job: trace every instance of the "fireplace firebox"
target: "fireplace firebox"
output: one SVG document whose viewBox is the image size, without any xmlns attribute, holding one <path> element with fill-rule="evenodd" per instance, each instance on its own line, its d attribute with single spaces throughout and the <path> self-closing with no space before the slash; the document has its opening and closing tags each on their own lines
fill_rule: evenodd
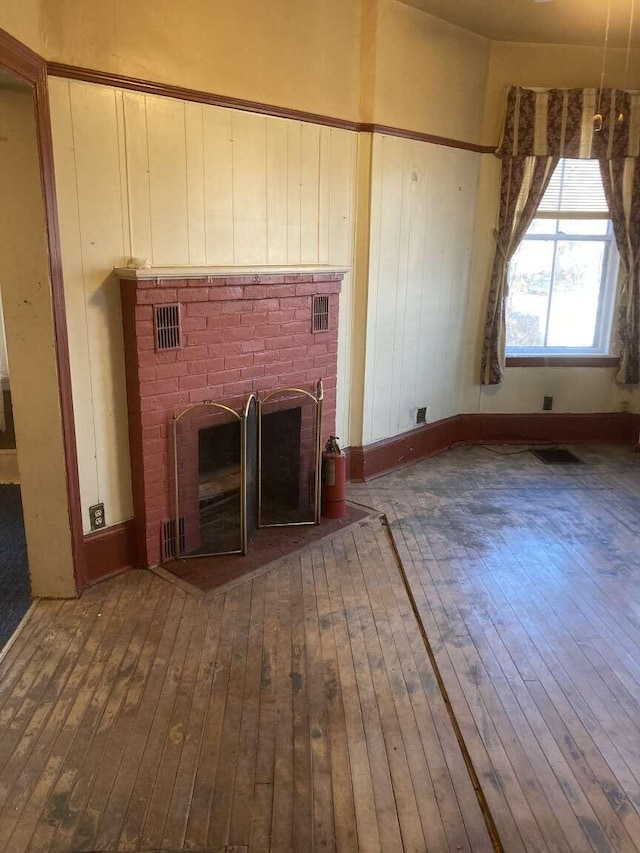
<svg viewBox="0 0 640 853">
<path fill-rule="evenodd" d="M 174 474 L 175 516 L 170 545 L 163 543 L 164 559 L 246 553 L 258 527 L 289 526 L 319 523 L 319 488 L 323 390 L 322 381 L 317 382 L 315 393 L 299 388 L 280 388 L 260 396 L 252 394 L 240 408 L 210 401 L 190 406 L 174 417 Z"/>
<path fill-rule="evenodd" d="M 308 397 L 280 399 L 273 389 L 296 388 L 313 390 L 319 377 L 323 382 L 322 422 L 317 432 L 325 440 L 335 432 L 339 296 L 345 268 L 320 266 L 122 268 L 115 271 L 121 284 L 134 523 L 139 565 L 155 566 L 173 552 L 233 550 L 247 546 L 261 517 L 261 524 L 306 523 L 313 519 L 316 487 L 312 451 L 315 423 Z M 183 413 L 179 420 L 180 482 L 176 490 L 174 428 L 178 413 Z M 261 476 L 258 480 L 260 444 L 272 452 L 264 456 Z M 243 487 L 248 492 L 247 504 L 258 509 L 244 512 Z M 258 419 L 258 396 L 263 416 Z"/>
<path fill-rule="evenodd" d="M 236 551 L 235 543 L 240 542 L 241 532 L 242 439 L 240 421 L 201 428 L 198 432 L 198 500 L 200 548 L 204 553 Z"/>
<path fill-rule="evenodd" d="M 289 516 L 294 520 L 305 507 L 305 499 L 309 497 L 301 487 L 300 479 L 301 461 L 300 457 L 302 408 L 298 406 L 267 414 L 263 414 L 260 426 L 261 444 L 261 477 L 260 481 L 262 518 L 269 523 L 277 523 L 279 519 Z"/>
</svg>

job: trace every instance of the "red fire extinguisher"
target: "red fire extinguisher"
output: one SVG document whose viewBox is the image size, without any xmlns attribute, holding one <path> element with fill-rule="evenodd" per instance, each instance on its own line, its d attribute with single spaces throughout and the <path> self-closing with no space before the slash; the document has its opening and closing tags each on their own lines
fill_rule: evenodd
<svg viewBox="0 0 640 853">
<path fill-rule="evenodd" d="M 340 450 L 336 436 L 330 436 L 327 442 L 322 457 L 322 516 L 333 519 L 343 518 L 346 514 L 346 454 Z"/>
</svg>

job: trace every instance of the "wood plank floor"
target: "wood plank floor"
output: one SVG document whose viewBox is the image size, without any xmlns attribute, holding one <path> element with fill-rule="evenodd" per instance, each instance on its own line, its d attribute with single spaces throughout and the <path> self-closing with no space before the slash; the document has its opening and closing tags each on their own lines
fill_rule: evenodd
<svg viewBox="0 0 640 853">
<path fill-rule="evenodd" d="M 228 588 L 197 596 L 149 572 L 135 571 L 90 589 L 79 601 L 41 601 L 0 664 L 0 851 L 139 851 L 143 850 L 328 851 L 490 851 L 493 847 L 386 532 L 378 518 L 316 545 L 266 573 Z"/>
<path fill-rule="evenodd" d="M 441 675 L 506 851 L 640 851 L 640 456 L 622 448 L 574 447 L 586 464 L 569 468 L 546 466 L 530 454 L 501 456 L 481 448 L 459 448 L 350 490 L 354 498 L 385 511 Z"/>
<path fill-rule="evenodd" d="M 40 602 L 0 664 L 0 851 L 230 851 L 490 851 L 492 845 L 439 683 L 440 678 L 505 851 L 640 851 L 640 457 L 621 448 L 577 448 L 584 466 L 553 468 L 526 454 L 504 456 L 462 447 L 350 490 L 353 497 L 386 512 L 389 530 L 378 519 L 337 535 L 243 583 L 196 596 L 148 572 L 133 572 L 89 590 L 79 602 Z M 432 668 L 413 607 L 420 615 L 437 669 Z M 413 597 L 407 594 L 390 531 Z"/>
</svg>

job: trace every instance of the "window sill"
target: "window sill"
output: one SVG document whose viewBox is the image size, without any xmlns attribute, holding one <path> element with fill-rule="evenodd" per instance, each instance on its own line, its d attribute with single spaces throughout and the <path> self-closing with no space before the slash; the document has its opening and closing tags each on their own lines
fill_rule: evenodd
<svg viewBox="0 0 640 853">
<path fill-rule="evenodd" d="M 568 356 L 560 355 L 539 356 L 513 355 L 506 358 L 506 367 L 601 367 L 610 368 L 619 366 L 619 358 L 615 356 L 599 355 Z"/>
</svg>

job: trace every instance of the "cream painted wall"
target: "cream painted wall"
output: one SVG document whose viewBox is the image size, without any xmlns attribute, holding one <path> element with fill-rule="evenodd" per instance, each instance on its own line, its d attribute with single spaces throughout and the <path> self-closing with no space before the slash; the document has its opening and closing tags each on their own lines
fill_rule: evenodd
<svg viewBox="0 0 640 853">
<path fill-rule="evenodd" d="M 46 57 L 51 60 L 251 100 L 355 120 L 359 112 L 360 22 L 360 0 L 271 0 L 265 3 L 254 0 L 190 0 L 186 4 L 168 0 L 94 0 L 90 3 L 80 3 L 76 0 L 46 0 L 42 7 Z"/>
<path fill-rule="evenodd" d="M 500 136 L 507 87 L 511 85 L 548 88 L 599 87 L 602 68 L 603 47 L 564 45 L 552 45 L 492 42 L 491 46 L 483 127 L 483 144 L 496 145 Z M 635 89 L 640 88 L 640 50 L 631 51 L 627 74 L 626 67 L 626 51 L 622 49 L 608 49 L 607 56 L 605 86 Z"/>
<path fill-rule="evenodd" d="M 166 0 L 92 0 L 91 6 L 72 0 L 23 0 L 0 7 L 0 26 L 53 61 L 358 121 L 376 122 L 477 142 L 481 131 L 484 88 L 491 42 L 396 0 L 275 0 L 259 4 L 252 0 L 193 0 L 185 5 Z"/>
<path fill-rule="evenodd" d="M 478 143 L 482 132 L 485 90 L 490 50 L 490 41 L 395 0 L 380 0 L 377 34 L 375 89 L 372 120 L 378 123 Z"/>
<path fill-rule="evenodd" d="M 464 333 L 480 154 L 387 136 L 375 135 L 372 142 L 363 137 L 360 157 L 356 287 L 359 308 L 355 316 L 365 324 L 361 444 L 367 444 L 414 428 L 417 407 L 427 406 L 431 422 L 459 412 L 459 378 L 463 373 Z M 376 21 L 366 23 L 376 38 L 376 50 L 370 54 L 375 69 L 363 78 L 366 85 L 362 119 L 471 142 L 480 142 L 490 42 L 395 0 L 378 0 Z M 362 351 L 357 347 L 354 359 L 360 359 Z"/>
<path fill-rule="evenodd" d="M 543 396 L 549 395 L 554 398 L 554 411 L 580 413 L 622 411 L 622 400 L 628 400 L 630 395 L 617 389 L 614 379 L 616 368 L 581 368 L 509 368 L 502 388 L 484 388 L 481 392 L 477 411 L 489 413 L 527 413 L 541 411 Z"/>
<path fill-rule="evenodd" d="M 0 274 L 8 351 L 11 364 L 13 405 L 32 591 L 35 596 L 75 596 L 75 590 L 62 427 L 57 375 L 48 253 L 39 166 L 33 98 L 30 90 L 0 90 L 0 235 Z"/>
<path fill-rule="evenodd" d="M 428 418 L 431 422 L 457 414 L 459 410 L 458 391 L 468 286 L 480 154 L 392 137 L 376 135 L 373 140 L 371 192 L 371 225 L 363 438 L 365 444 L 414 428 L 416 407 L 429 406 Z"/>
<path fill-rule="evenodd" d="M 466 351 L 463 357 L 465 368 L 460 382 L 461 412 L 541 412 L 543 395 L 554 396 L 554 412 L 595 412 L 620 410 L 627 405 L 634 406 L 635 394 L 615 383 L 615 370 L 602 368 L 507 368 L 504 382 L 497 388 L 483 388 L 479 385 L 481 345 L 494 244 L 492 234 L 497 215 L 500 161 L 492 155 L 484 155 L 482 159 L 473 246 L 470 295 L 467 318 Z M 500 135 L 506 89 L 509 85 L 575 87 L 599 85 L 603 49 L 581 46 L 492 43 L 489 67 L 483 137 L 483 144 L 496 144 Z M 634 88 L 640 87 L 640 51 L 634 51 L 629 64 L 629 74 L 625 75 L 625 51 L 615 50 L 608 53 L 606 85 Z"/>
<path fill-rule="evenodd" d="M 352 295 L 350 341 L 351 372 L 350 373 L 348 439 L 343 441 L 343 445 L 361 446 L 363 442 L 364 394 L 367 347 L 367 324 L 369 293 L 371 206 L 371 194 L 373 135 L 368 133 L 359 133 L 358 138 L 356 176 L 356 191 L 354 225 L 354 246 L 352 280 Z"/>
<path fill-rule="evenodd" d="M 132 515 L 119 287 L 110 271 L 131 256 L 146 257 L 155 265 L 204 264 L 289 264 L 328 263 L 352 266 L 357 133 L 52 78 L 50 84 L 55 163 L 77 429 L 81 492 L 85 530 L 89 530 L 88 506 L 104 501 L 108 525 L 120 522 Z M 352 297 L 351 275 L 346 275 L 340 302 L 338 434 L 347 438 L 350 412 Z"/>
<path fill-rule="evenodd" d="M 41 0 L 4 0 L 0 5 L 0 28 L 3 29 L 38 53 L 42 53 L 44 48 L 41 8 Z"/>
<path fill-rule="evenodd" d="M 378 36 L 378 27 L 380 15 L 380 6 L 387 0 L 363 0 L 361 4 L 360 51 L 360 105 L 359 120 L 370 123 L 374 121 L 376 86 Z"/>
</svg>

